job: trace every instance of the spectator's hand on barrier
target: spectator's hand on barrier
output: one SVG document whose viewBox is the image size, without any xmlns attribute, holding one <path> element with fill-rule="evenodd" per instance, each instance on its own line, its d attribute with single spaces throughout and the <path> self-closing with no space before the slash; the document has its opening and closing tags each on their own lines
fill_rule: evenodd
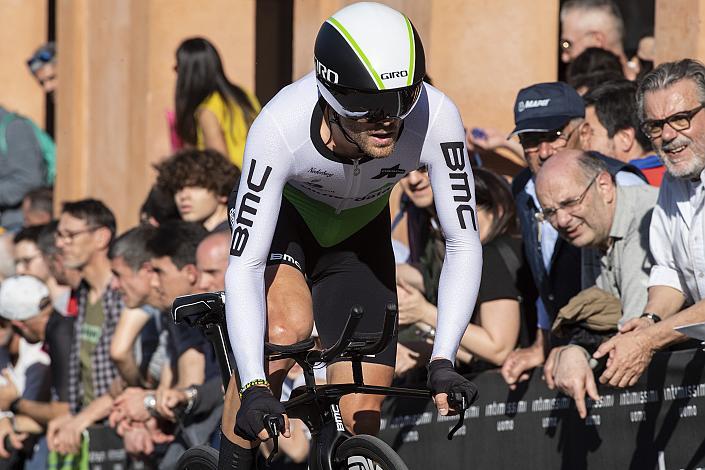
<svg viewBox="0 0 705 470">
<path fill-rule="evenodd" d="M 109 419 L 110 425 L 115 428 L 121 420 L 125 420 L 143 422 L 151 417 L 149 411 L 145 408 L 144 401 L 148 391 L 144 389 L 135 387 L 128 388 L 114 401 L 112 410 Z"/>
<path fill-rule="evenodd" d="M 422 292 L 418 289 L 410 285 L 403 280 L 399 280 L 399 284 L 397 284 L 399 323 L 401 325 L 408 325 L 424 321 L 428 316 L 430 310 L 435 307 L 429 302 L 428 302 Z"/>
<path fill-rule="evenodd" d="M 448 403 L 448 394 L 453 393 L 461 393 L 465 398 L 468 407 L 476 400 L 478 395 L 476 386 L 470 381 L 456 372 L 451 360 L 438 358 L 440 359 L 432 359 L 428 367 L 428 376 L 427 385 L 433 395 L 433 399 L 439 413 L 444 416 L 457 414 L 460 410 L 455 409 Z"/>
<path fill-rule="evenodd" d="M 24 433 L 15 433 L 13 429 L 12 423 L 10 418 L 4 418 L 0 420 L 0 458 L 6 459 L 10 457 L 13 450 L 22 448 L 24 439 L 28 438 L 28 434 Z M 15 449 L 9 448 L 5 448 L 5 437 L 9 437 L 10 444 Z"/>
<path fill-rule="evenodd" d="M 86 430 L 89 424 L 84 423 L 79 414 L 74 416 L 73 416 L 63 424 L 54 437 L 55 440 L 54 445 L 55 450 L 61 454 L 74 454 L 80 451 L 82 436 L 83 438 L 83 431 Z"/>
<path fill-rule="evenodd" d="M 623 334 L 632 331 L 638 331 L 650 327 L 655 323 L 650 319 L 643 317 L 645 318 L 632 318 L 619 328 L 619 333 Z"/>
<path fill-rule="evenodd" d="M 19 392 L 14 382 L 8 369 L 3 369 L 2 374 L 6 381 L 5 385 L 0 386 L 0 410 L 7 411 L 14 400 L 20 396 Z"/>
<path fill-rule="evenodd" d="M 555 386 L 561 391 L 575 400 L 577 410 L 582 419 L 586 418 L 587 414 L 587 409 L 585 401 L 585 397 L 586 393 L 591 398 L 596 401 L 600 399 L 593 372 L 589 364 L 589 357 L 587 352 L 579 346 L 566 346 L 559 351 L 556 356 L 553 372 L 553 377 L 555 382 Z"/>
<path fill-rule="evenodd" d="M 127 431 L 123 437 L 123 440 L 126 452 L 130 455 L 137 456 L 137 457 L 151 455 L 154 451 L 154 444 L 151 438 L 150 433 L 145 427 L 140 426 L 138 427 L 134 427 Z"/>
<path fill-rule="evenodd" d="M 175 439 L 175 435 L 165 432 L 160 425 L 160 421 L 153 417 L 148 420 L 144 423 L 139 423 L 143 426 L 148 430 L 151 437 L 152 442 L 156 444 L 163 444 L 171 442 Z M 161 423 L 165 423 L 162 420 Z"/>
<path fill-rule="evenodd" d="M 412 350 L 400 343 L 397 346 L 395 369 L 395 375 L 400 376 L 412 369 L 419 366 L 419 361 L 420 353 Z"/>
<path fill-rule="evenodd" d="M 551 349 L 547 358 L 544 364 L 544 373 L 543 378 L 547 385 L 550 390 L 554 390 L 555 388 L 554 372 L 556 364 L 556 360 L 562 350 L 566 346 L 559 346 Z"/>
<path fill-rule="evenodd" d="M 544 360 L 544 354 L 542 346 L 532 346 L 530 347 L 517 349 L 511 352 L 505 361 L 501 370 L 501 374 L 511 390 L 515 390 L 518 383 L 528 380 L 530 376 L 528 371 L 543 364 Z"/>
<path fill-rule="evenodd" d="M 601 383 L 622 388 L 634 385 L 648 366 L 655 351 L 648 335 L 644 333 L 644 329 L 614 336 L 602 344 L 593 355 L 594 359 L 599 359 L 609 354 L 607 367 L 599 379 Z"/>
<path fill-rule="evenodd" d="M 174 409 L 181 404 L 185 404 L 188 402 L 188 398 L 185 392 L 181 390 L 173 388 L 166 388 L 157 390 L 157 400 L 156 411 L 160 416 L 173 422 L 177 420 Z"/>
<path fill-rule="evenodd" d="M 46 437 L 47 435 L 47 444 L 50 451 L 58 451 L 57 445 L 60 442 L 58 436 L 64 426 L 73 419 L 73 415 L 69 414 L 66 414 L 53 419 L 48 423 Z"/>
</svg>

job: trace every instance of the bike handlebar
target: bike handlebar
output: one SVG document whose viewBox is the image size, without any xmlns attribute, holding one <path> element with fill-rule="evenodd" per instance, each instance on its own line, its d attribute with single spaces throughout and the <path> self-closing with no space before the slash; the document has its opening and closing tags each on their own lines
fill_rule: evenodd
<svg viewBox="0 0 705 470">
<path fill-rule="evenodd" d="M 356 305 L 351 308 L 350 314 L 344 328 L 343 332 L 336 343 L 332 347 L 320 352 L 320 356 L 317 360 L 323 362 L 328 362 L 337 356 L 339 356 L 350 344 L 352 340 L 352 336 L 356 329 L 364 313 L 364 309 L 360 305 Z"/>
</svg>

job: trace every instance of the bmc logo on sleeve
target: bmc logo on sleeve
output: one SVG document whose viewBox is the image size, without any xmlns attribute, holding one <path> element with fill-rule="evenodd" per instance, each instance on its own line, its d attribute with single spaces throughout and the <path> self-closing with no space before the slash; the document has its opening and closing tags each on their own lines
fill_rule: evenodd
<svg viewBox="0 0 705 470">
<path fill-rule="evenodd" d="M 233 227 L 231 250 L 231 255 L 241 257 L 249 238 L 249 229 L 254 225 L 254 217 L 256 216 L 261 198 L 258 194 L 263 190 L 272 171 L 272 167 L 268 166 L 265 169 L 263 174 L 259 179 L 258 183 L 255 182 L 256 159 L 253 159 L 249 170 L 247 185 L 248 192 L 244 194 L 241 200 L 239 209 L 234 223 L 238 225 Z"/>
<path fill-rule="evenodd" d="M 469 212 L 470 218 L 474 230 L 477 231 L 474 211 L 469 203 L 472 197 L 467 174 L 464 170 L 465 166 L 464 142 L 447 142 L 440 144 L 444 156 L 445 162 L 449 170 L 449 178 L 453 181 L 457 181 L 451 185 L 451 189 L 454 193 L 453 198 L 455 202 L 461 202 L 456 208 L 457 214 L 461 228 L 466 230 L 466 223 L 464 217 L 463 212 Z"/>
</svg>

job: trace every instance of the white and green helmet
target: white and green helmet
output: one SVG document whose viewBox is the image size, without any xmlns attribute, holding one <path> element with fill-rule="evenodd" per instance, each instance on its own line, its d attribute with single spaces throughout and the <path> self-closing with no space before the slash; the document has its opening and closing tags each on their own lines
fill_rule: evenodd
<svg viewBox="0 0 705 470">
<path fill-rule="evenodd" d="M 371 2 L 361 2 L 346 7 L 332 15 L 321 27 L 317 36 L 314 50 L 316 74 L 319 92 L 324 100 L 339 114 L 347 118 L 378 120 L 388 118 L 403 118 L 411 112 L 419 97 L 425 72 L 425 58 L 422 44 L 416 30 L 405 15 L 385 5 Z"/>
</svg>

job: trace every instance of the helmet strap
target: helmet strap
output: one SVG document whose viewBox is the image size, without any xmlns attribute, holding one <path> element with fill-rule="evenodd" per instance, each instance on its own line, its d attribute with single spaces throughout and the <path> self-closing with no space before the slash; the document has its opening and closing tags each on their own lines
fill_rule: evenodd
<svg viewBox="0 0 705 470">
<path fill-rule="evenodd" d="M 349 135 L 343 126 L 340 120 L 340 115 L 330 106 L 328 106 L 328 122 L 331 129 L 331 138 L 332 136 L 332 127 L 334 123 L 341 131 L 344 137 L 347 141 L 355 146 L 361 154 L 366 155 L 359 145 Z"/>
</svg>

